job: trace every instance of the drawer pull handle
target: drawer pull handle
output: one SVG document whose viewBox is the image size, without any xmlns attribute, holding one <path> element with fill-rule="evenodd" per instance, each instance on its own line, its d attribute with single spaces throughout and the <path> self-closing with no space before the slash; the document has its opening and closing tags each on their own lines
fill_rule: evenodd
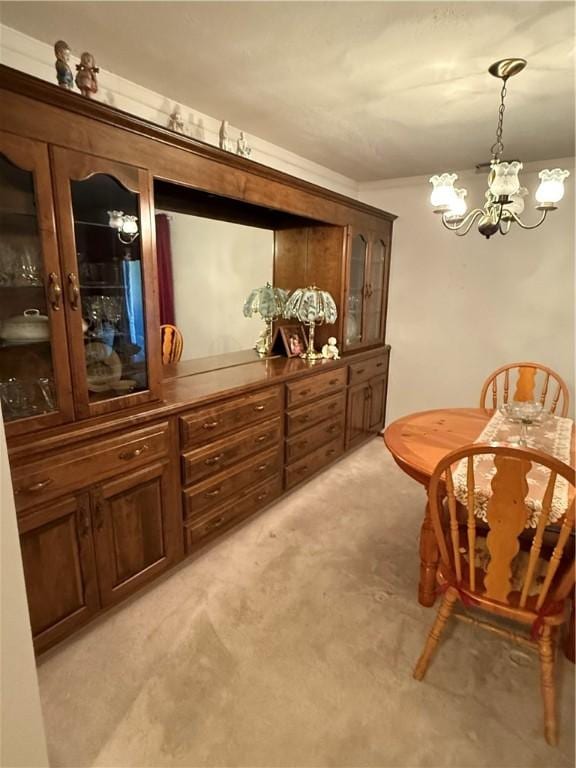
<svg viewBox="0 0 576 768">
<path fill-rule="evenodd" d="M 336 453 L 336 449 L 331 449 L 326 452 L 326 456 L 330 456 Z"/>
<path fill-rule="evenodd" d="M 218 455 L 205 459 L 204 464 L 208 466 L 212 466 L 218 463 L 223 458 L 225 454 L 223 453 L 218 454 Z"/>
<path fill-rule="evenodd" d="M 221 489 L 220 488 L 216 488 L 216 489 L 210 491 L 204 492 L 204 496 L 208 498 L 214 497 L 220 494 Z"/>
<path fill-rule="evenodd" d="M 206 527 L 206 530 L 208 530 L 219 527 L 225 522 L 225 517 L 221 516 L 208 523 Z"/>
<path fill-rule="evenodd" d="M 356 373 L 359 374 L 360 374 L 364 373 L 365 369 L 363 368 L 358 368 L 357 370 L 356 368 Z"/>
<path fill-rule="evenodd" d="M 207 430 L 211 430 L 218 426 L 219 422 L 217 421 L 213 421 L 211 422 L 205 422 L 203 425 L 203 429 Z"/>
<path fill-rule="evenodd" d="M 256 443 L 261 443 L 268 439 L 268 434 L 264 434 L 257 437 L 255 440 Z"/>
<path fill-rule="evenodd" d="M 129 451 L 121 452 L 118 457 L 124 460 L 129 460 L 140 456 L 149 449 L 148 444 L 145 444 L 140 447 Z"/>
<path fill-rule="evenodd" d="M 385 364 L 381 361 L 376 364 L 377 369 L 378 368 L 383 366 L 381 365 Z"/>
<path fill-rule="evenodd" d="M 310 388 L 303 390 L 298 394 L 302 397 L 307 396 L 309 393 L 310 395 L 311 390 Z"/>
<path fill-rule="evenodd" d="M 306 415 L 302 415 L 299 420 L 302 422 L 305 422 L 309 420 L 310 416 L 309 414 L 304 414 Z"/>
<path fill-rule="evenodd" d="M 338 425 L 331 425 L 327 430 L 327 432 L 332 433 L 333 433 L 339 429 Z"/>
<path fill-rule="evenodd" d="M 308 445 L 308 441 L 307 439 L 303 439 L 305 440 L 301 440 L 298 444 L 298 447 L 303 448 L 307 446 Z"/>
<path fill-rule="evenodd" d="M 304 473 L 308 471 L 308 465 L 304 465 L 300 467 L 296 470 L 300 473 Z"/>
<path fill-rule="evenodd" d="M 265 409 L 265 405 L 263 404 L 259 404 L 254 406 L 254 410 L 257 411 L 262 411 Z"/>
<path fill-rule="evenodd" d="M 268 463 L 265 463 L 258 466 L 255 471 L 257 472 L 261 472 L 265 470 L 268 466 Z"/>
<path fill-rule="evenodd" d="M 334 386 L 332 385 L 336 385 L 340 383 L 339 379 L 332 379 L 329 381 L 329 385 Z"/>
<path fill-rule="evenodd" d="M 21 488 L 16 490 L 16 495 L 24 493 L 35 493 L 40 491 L 50 485 L 54 482 L 53 478 L 47 478 L 47 479 L 39 481 L 27 487 Z"/>
<path fill-rule="evenodd" d="M 268 491 L 266 491 L 257 496 L 256 500 L 259 502 L 259 501 L 263 501 L 268 495 Z"/>
</svg>

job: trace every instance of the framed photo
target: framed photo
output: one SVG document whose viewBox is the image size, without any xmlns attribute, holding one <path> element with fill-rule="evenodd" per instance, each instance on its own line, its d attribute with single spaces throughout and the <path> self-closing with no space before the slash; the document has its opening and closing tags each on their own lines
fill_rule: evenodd
<svg viewBox="0 0 576 768">
<path fill-rule="evenodd" d="M 296 357 L 305 352 L 307 348 L 307 337 L 304 326 L 300 325 L 286 325 L 278 328 L 273 346 L 273 351 L 281 352 L 288 357 Z"/>
</svg>

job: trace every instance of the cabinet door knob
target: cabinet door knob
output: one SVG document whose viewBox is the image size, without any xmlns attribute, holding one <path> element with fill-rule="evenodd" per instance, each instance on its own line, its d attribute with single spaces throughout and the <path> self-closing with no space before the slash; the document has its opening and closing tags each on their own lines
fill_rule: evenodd
<svg viewBox="0 0 576 768">
<path fill-rule="evenodd" d="M 120 453 L 119 456 L 122 460 L 128 460 L 139 457 L 141 455 L 146 451 L 149 450 L 149 446 L 146 444 L 130 451 L 125 451 Z"/>
<path fill-rule="evenodd" d="M 214 497 L 220 494 L 221 490 L 220 488 L 216 488 L 216 489 L 209 491 L 205 492 L 204 496 L 208 498 Z"/>
<path fill-rule="evenodd" d="M 263 411 L 265 407 L 265 405 L 263 404 L 259 404 L 254 406 L 254 410 L 257 411 Z"/>
<path fill-rule="evenodd" d="M 211 422 L 207 422 L 203 424 L 203 429 L 210 430 L 211 430 L 218 426 L 219 422 L 216 420 Z"/>
<path fill-rule="evenodd" d="M 72 272 L 68 274 L 68 296 L 70 304 L 72 310 L 77 311 L 79 307 L 80 290 L 79 288 L 78 279 L 75 273 Z"/>
<path fill-rule="evenodd" d="M 256 438 L 255 437 L 255 442 L 258 443 L 264 442 L 268 437 L 268 434 L 263 434 L 265 435 L 261 435 Z"/>
<path fill-rule="evenodd" d="M 40 491 L 52 484 L 54 482 L 53 478 L 46 478 L 23 488 L 19 488 L 15 490 L 15 495 L 27 493 L 35 493 Z"/>
<path fill-rule="evenodd" d="M 221 453 L 217 455 L 212 457 L 208 457 L 204 462 L 206 466 L 212 466 L 218 463 L 223 458 L 224 458 L 225 453 Z"/>
<path fill-rule="evenodd" d="M 58 311 L 60 307 L 62 291 L 57 273 L 51 272 L 48 276 L 48 295 L 51 306 L 54 311 Z"/>
<path fill-rule="evenodd" d="M 268 466 L 268 463 L 265 463 L 258 466 L 255 471 L 257 472 L 261 472 L 265 470 Z"/>
</svg>

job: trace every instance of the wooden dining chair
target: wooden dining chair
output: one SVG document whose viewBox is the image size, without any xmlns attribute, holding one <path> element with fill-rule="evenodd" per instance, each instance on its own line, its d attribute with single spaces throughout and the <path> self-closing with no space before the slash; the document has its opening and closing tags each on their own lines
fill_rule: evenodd
<svg viewBox="0 0 576 768">
<path fill-rule="evenodd" d="M 180 361 L 183 349 L 183 337 L 180 331 L 176 326 L 169 324 L 160 325 L 161 333 L 161 341 L 162 359 L 163 365 Z"/>
<path fill-rule="evenodd" d="M 480 408 L 491 407 L 495 409 L 502 404 L 507 404 L 509 400 L 518 401 L 538 401 L 550 412 L 564 417 L 568 414 L 569 406 L 569 395 L 568 388 L 561 376 L 551 369 L 539 363 L 521 362 L 502 366 L 492 373 L 484 383 L 481 391 L 480 402 Z M 511 383 L 511 376 L 515 371 L 516 375 L 515 381 Z M 491 391 L 491 406 L 486 404 L 489 399 L 488 395 Z"/>
<path fill-rule="evenodd" d="M 565 622 L 575 581 L 573 542 L 575 511 L 574 502 L 575 470 L 552 456 L 534 450 L 481 444 L 472 444 L 449 454 L 439 462 L 432 476 L 429 488 L 430 514 L 440 553 L 438 581 L 443 597 L 439 610 L 413 674 L 417 680 L 422 680 L 444 629 L 457 603 L 478 608 L 483 612 L 511 620 L 526 631 L 516 632 L 464 614 L 453 614 L 458 618 L 491 630 L 537 649 L 539 653 L 546 741 L 554 746 L 557 738 L 554 671 L 554 642 L 558 627 Z M 492 492 L 486 510 L 488 535 L 475 514 L 476 488 L 474 457 L 493 453 L 496 472 L 491 481 Z M 558 524 L 558 535 L 551 549 L 543 542 L 558 478 L 566 478 L 570 503 Z M 544 468 L 542 506 L 536 527 L 526 527 L 531 512 L 525 503 L 529 488 L 527 476 L 533 467 Z M 459 496 L 466 495 L 467 528 L 459 527 L 453 474 L 453 470 L 462 459 L 466 460 L 466 483 Z M 520 549 L 520 534 L 531 539 L 525 549 Z"/>
</svg>

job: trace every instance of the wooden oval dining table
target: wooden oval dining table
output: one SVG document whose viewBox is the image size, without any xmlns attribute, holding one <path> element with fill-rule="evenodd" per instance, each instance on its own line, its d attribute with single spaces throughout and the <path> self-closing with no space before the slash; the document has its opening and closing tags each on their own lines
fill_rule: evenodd
<svg viewBox="0 0 576 768">
<path fill-rule="evenodd" d="M 427 488 L 435 467 L 442 458 L 452 451 L 474 442 L 479 436 L 494 413 L 493 409 L 475 408 L 450 408 L 412 413 L 390 424 L 383 433 L 384 442 L 398 465 L 405 473 Z M 436 575 L 439 558 L 439 553 L 431 521 L 429 504 L 427 500 L 420 532 L 420 571 L 418 598 L 421 605 L 429 607 L 436 601 Z M 574 640 L 572 615 L 565 647 L 566 655 L 574 661 Z M 574 441 L 571 452 L 574 458 Z"/>
</svg>

